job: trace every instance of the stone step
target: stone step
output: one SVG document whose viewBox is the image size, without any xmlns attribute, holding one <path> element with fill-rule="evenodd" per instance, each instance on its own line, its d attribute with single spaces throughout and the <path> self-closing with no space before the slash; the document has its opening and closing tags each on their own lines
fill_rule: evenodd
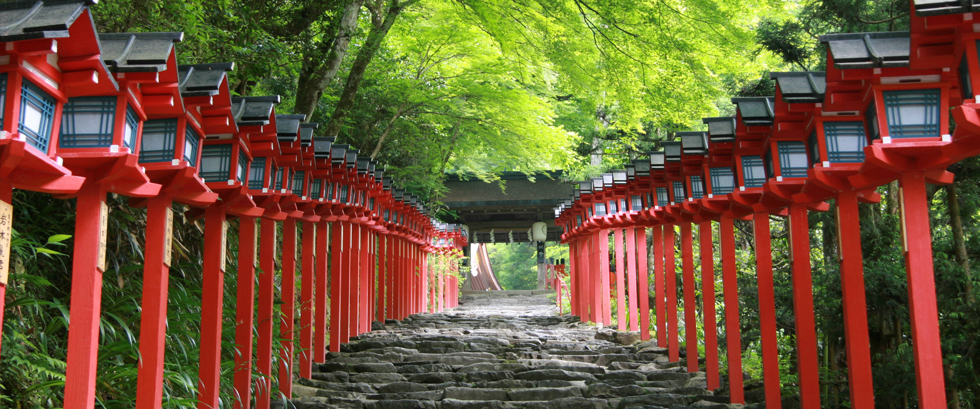
<svg viewBox="0 0 980 409">
<path fill-rule="evenodd" d="M 674 409 L 691 408 L 707 409 L 728 408 L 727 398 L 707 391 L 704 373 L 687 374 L 684 362 L 669 362 L 667 351 L 652 341 L 639 342 L 639 333 L 621 332 L 580 323 L 577 318 L 539 315 L 543 308 L 553 308 L 555 304 L 540 294 L 480 294 L 464 295 L 464 305 L 454 311 L 435 314 L 417 314 L 400 321 L 374 322 L 373 331 L 356 337 L 338 353 L 327 353 L 325 363 L 314 364 L 312 379 L 297 380 L 292 403 L 297 408 L 340 408 L 381 409 L 420 408 L 445 409 L 487 408 L 590 409 L 653 407 Z"/>
</svg>

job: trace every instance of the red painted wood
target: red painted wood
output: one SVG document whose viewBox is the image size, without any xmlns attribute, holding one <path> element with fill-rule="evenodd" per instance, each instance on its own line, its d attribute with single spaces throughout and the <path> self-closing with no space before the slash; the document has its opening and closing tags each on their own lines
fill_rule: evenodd
<svg viewBox="0 0 980 409">
<path fill-rule="evenodd" d="M 346 257 L 345 270 L 348 276 L 348 286 L 346 287 L 350 303 L 345 311 L 348 317 L 348 324 L 347 331 L 342 341 L 344 343 L 349 343 L 350 338 L 358 335 L 359 321 L 359 311 L 362 301 L 360 298 L 360 277 L 358 273 L 360 265 L 359 249 L 360 243 L 360 226 L 352 223 L 347 223 L 351 233 L 347 236 L 348 243 Z"/>
<path fill-rule="evenodd" d="M 279 382 L 278 386 L 280 393 L 288 399 L 292 398 L 292 371 L 294 355 L 294 337 L 296 304 L 295 306 L 296 290 L 296 259 L 297 253 L 296 242 L 297 236 L 296 219 L 288 218 L 283 223 L 282 275 L 281 282 L 281 312 L 280 331 L 279 336 L 281 340 L 280 361 L 278 376 Z"/>
<path fill-rule="evenodd" d="M 722 217 L 720 223 L 720 234 L 722 267 L 723 297 L 725 313 L 726 352 L 728 357 L 730 403 L 745 404 L 742 371 L 738 295 L 738 289 L 735 244 L 735 236 L 733 219 L 726 217 Z"/>
<path fill-rule="evenodd" d="M 870 409 L 875 407 L 867 319 L 867 311 L 863 270 L 863 259 L 860 238 L 860 226 L 857 195 L 854 191 L 839 192 L 837 199 L 838 213 L 838 238 L 840 247 L 842 300 L 844 319 L 849 388 L 852 408 L 859 409 Z"/>
<path fill-rule="evenodd" d="M 946 408 L 942 352 L 941 348 L 932 253 L 931 233 L 924 175 L 920 173 L 907 172 L 902 174 L 899 180 L 902 191 L 902 214 L 906 265 L 913 346 L 919 402 L 922 408 L 937 409 Z"/>
<path fill-rule="evenodd" d="M 807 209 L 805 205 L 793 203 L 789 207 L 790 227 L 790 246 L 792 266 L 796 340 L 801 407 L 805 409 L 820 409 L 819 368 L 817 337 L 815 326 L 814 307 L 812 288 L 810 253 L 810 242 Z"/>
<path fill-rule="evenodd" d="M 601 310 L 601 321 L 604 326 L 611 326 L 611 303 L 610 280 L 609 240 L 609 231 L 602 228 L 599 232 L 599 237 L 598 246 L 599 258 L 600 290 L 598 294 L 600 297 L 599 307 Z"/>
<path fill-rule="evenodd" d="M 254 299 L 255 285 L 255 252 L 249 250 L 255 248 L 256 243 L 254 218 L 239 218 L 239 241 L 236 310 L 235 346 L 236 350 L 233 383 L 238 398 L 233 402 L 233 409 L 246 409 L 250 407 L 251 397 L 251 389 L 254 315 L 255 305 Z"/>
<path fill-rule="evenodd" d="M 395 282 L 397 273 L 395 260 L 396 254 L 396 237 L 392 235 L 386 236 L 387 254 L 387 279 L 388 281 L 387 288 L 388 299 L 386 300 L 387 306 L 386 317 L 390 319 L 396 319 L 395 307 L 396 303 L 397 295 L 395 291 Z"/>
<path fill-rule="evenodd" d="M 623 230 L 617 227 L 614 231 L 615 273 L 616 286 L 617 308 L 617 318 L 618 330 L 623 331 L 627 330 L 626 298 L 625 273 L 624 251 L 623 248 L 624 243 Z"/>
<path fill-rule="evenodd" d="M 371 275 L 369 295 L 370 300 L 369 309 L 371 313 L 368 317 L 369 324 L 368 329 L 371 330 L 370 322 L 376 320 L 379 314 L 377 306 L 378 299 L 377 298 L 377 273 L 377 248 L 378 242 L 377 235 L 373 230 L 369 230 L 369 271 Z"/>
<path fill-rule="evenodd" d="M 378 278 L 377 297 L 377 321 L 384 322 L 387 317 L 386 307 L 387 303 L 387 282 L 388 278 L 387 263 L 387 243 L 389 239 L 385 235 L 377 234 L 377 246 L 378 250 L 377 261 Z"/>
<path fill-rule="evenodd" d="M 446 277 L 444 272 L 445 268 L 443 261 L 443 257 L 440 255 L 438 261 L 440 268 L 437 277 L 438 306 L 438 310 L 441 311 L 446 307 L 445 302 L 448 301 L 448 295 L 446 292 L 447 287 L 445 281 Z"/>
<path fill-rule="evenodd" d="M 202 299 L 201 326 L 201 344 L 197 409 L 219 408 L 220 382 L 220 370 L 223 296 L 224 284 L 224 262 L 221 257 L 224 251 L 222 237 L 225 218 L 224 210 L 218 205 L 208 207 L 205 211 L 205 226 L 202 292 L 205 296 Z"/>
<path fill-rule="evenodd" d="M 274 320 L 274 310 L 276 262 L 277 240 L 276 233 L 276 221 L 262 218 L 260 222 L 260 270 L 258 274 L 258 307 L 256 316 L 257 330 L 256 355 L 256 372 L 262 376 L 256 381 L 255 395 L 256 409 L 268 409 L 271 393 L 273 328 Z"/>
<path fill-rule="evenodd" d="M 655 303 L 656 325 L 656 340 L 659 347 L 667 347 L 666 298 L 665 294 L 666 288 L 664 273 L 664 253 L 663 226 L 659 225 L 653 227 L 654 267 Z"/>
<path fill-rule="evenodd" d="M 358 250 L 359 260 L 359 286 L 360 292 L 359 297 L 360 307 L 358 311 L 359 315 L 358 335 L 370 331 L 371 319 L 374 315 L 372 307 L 373 301 L 370 295 L 371 282 L 373 281 L 373 275 L 371 270 L 369 261 L 370 251 L 370 235 L 367 228 L 359 225 L 359 246 Z"/>
<path fill-rule="evenodd" d="M 69 326 L 64 408 L 89 409 L 94 407 L 101 307 L 102 279 L 103 272 L 99 267 L 100 252 L 105 250 L 100 248 L 100 239 L 103 235 L 100 216 L 106 196 L 105 190 L 100 186 L 86 183 L 86 187 L 81 190 L 77 199 L 72 276 L 70 315 L 71 319 Z"/>
<path fill-rule="evenodd" d="M 331 225 L 331 239 L 330 248 L 331 264 L 330 268 L 331 272 L 330 293 L 331 293 L 330 304 L 330 328 L 329 351 L 334 352 L 339 352 L 344 325 L 343 316 L 341 312 L 344 308 L 344 294 L 341 289 L 343 288 L 345 279 L 342 270 L 342 253 L 344 226 L 344 222 L 333 222 Z"/>
<path fill-rule="evenodd" d="M 637 257 L 637 261 L 639 273 L 639 280 L 638 284 L 639 288 L 639 317 L 641 340 L 646 341 L 651 338 L 650 333 L 649 288 L 649 276 L 648 257 L 646 227 L 640 227 L 636 229 Z"/>
<path fill-rule="evenodd" d="M 299 360 L 300 376 L 309 379 L 311 375 L 311 358 L 313 350 L 313 328 L 314 290 L 315 258 L 314 254 L 317 234 L 316 229 L 316 223 L 304 221 L 303 226 L 301 264 L 300 322 L 300 349 Z"/>
<path fill-rule="evenodd" d="M 592 266 L 590 277 L 592 284 L 592 304 L 590 308 L 595 312 L 590 313 L 595 323 L 602 323 L 603 310 L 602 305 L 602 272 L 599 245 L 600 247 L 599 231 L 593 234 L 591 246 L 592 248 L 591 260 Z"/>
<path fill-rule="evenodd" d="M 595 322 L 595 309 L 592 305 L 595 301 L 595 277 L 592 277 L 593 260 L 592 253 L 592 246 L 593 234 L 582 238 L 581 247 L 582 245 L 582 269 L 581 273 L 582 283 L 582 322 Z"/>
<path fill-rule="evenodd" d="M 169 283 L 169 267 L 164 263 L 167 237 L 168 211 L 173 204 L 169 195 L 161 195 L 149 199 L 147 203 L 146 239 L 144 255 L 143 293 L 139 341 L 140 361 L 138 365 L 136 407 L 158 409 L 162 404 L 163 375 L 166 329 L 168 287 Z M 2 293 L 0 294 L 0 311 L 3 303 Z M 2 316 L 0 316 L 0 325 L 2 325 Z"/>
<path fill-rule="evenodd" d="M 328 226 L 335 224 L 322 221 L 317 224 L 315 254 L 314 258 L 316 274 L 315 281 L 314 306 L 314 325 L 313 346 L 310 354 L 313 363 L 321 363 L 325 361 L 325 353 L 327 349 L 327 339 L 329 332 L 327 322 L 328 305 L 333 301 L 329 299 L 328 281 L 329 237 Z M 311 369 L 304 373 L 301 368 L 301 375 L 305 374 L 309 377 Z"/>
<path fill-rule="evenodd" d="M 699 225 L 699 245 L 701 261 L 703 310 L 705 357 L 705 367 L 708 390 L 714 390 L 720 387 L 718 346 L 717 341 L 717 331 L 715 307 L 716 300 L 715 293 L 714 259 L 713 252 L 712 230 L 711 221 L 702 221 Z"/>
<path fill-rule="evenodd" d="M 687 370 L 692 373 L 699 371 L 697 330 L 697 322 L 695 294 L 692 227 L 691 223 L 681 223 L 680 228 L 681 232 L 683 288 L 685 327 L 685 335 Z"/>
<path fill-rule="evenodd" d="M 393 269 L 394 273 L 393 278 L 393 288 L 392 292 L 394 312 L 393 319 L 400 320 L 404 318 L 402 314 L 403 309 L 404 291 L 402 283 L 403 279 L 402 259 L 401 257 L 403 248 L 403 244 L 401 238 L 397 236 L 393 236 L 393 242 L 394 250 L 392 253 Z"/>
<path fill-rule="evenodd" d="M 772 260 L 771 234 L 769 224 L 769 214 L 765 212 L 756 212 L 753 217 L 758 291 L 760 327 L 760 334 L 762 350 L 762 358 L 765 392 L 767 408 L 781 409 L 781 392 L 779 368 L 774 288 Z"/>
<path fill-rule="evenodd" d="M 673 225 L 666 224 L 663 231 L 664 240 L 665 275 L 666 311 L 668 362 L 679 362 L 679 352 L 678 307 L 676 277 L 675 252 L 675 231 Z"/>
<path fill-rule="evenodd" d="M 575 316 L 580 316 L 577 310 L 577 286 L 576 288 L 577 280 L 575 274 L 577 267 L 577 252 L 576 241 L 568 242 L 569 248 L 568 266 L 570 274 L 569 279 L 569 287 L 570 315 Z"/>
<path fill-rule="evenodd" d="M 630 227 L 625 230 L 626 244 L 626 259 L 627 257 L 626 270 L 628 275 L 627 279 L 629 295 L 628 301 L 629 331 L 639 331 L 639 325 L 638 299 L 637 276 L 637 244 L 635 228 Z"/>
</svg>

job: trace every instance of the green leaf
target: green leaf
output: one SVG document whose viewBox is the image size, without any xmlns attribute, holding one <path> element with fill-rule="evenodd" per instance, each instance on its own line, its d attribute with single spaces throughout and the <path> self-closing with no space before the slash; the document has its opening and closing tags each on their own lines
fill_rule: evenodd
<svg viewBox="0 0 980 409">
<path fill-rule="evenodd" d="M 59 244 L 68 239 L 72 237 L 72 235 L 62 234 L 51 235 L 47 240 L 47 244 Z"/>
</svg>

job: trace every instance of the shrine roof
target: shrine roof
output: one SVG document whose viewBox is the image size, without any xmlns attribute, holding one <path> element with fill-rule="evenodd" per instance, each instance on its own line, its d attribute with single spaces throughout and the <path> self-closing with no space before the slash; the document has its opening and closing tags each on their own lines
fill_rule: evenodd
<svg viewBox="0 0 980 409">
<path fill-rule="evenodd" d="M 790 103 L 823 103 L 826 87 L 826 72 L 786 72 L 778 73 L 774 72 L 770 74 L 770 78 L 776 80 L 781 93 L 783 102 Z"/>
<path fill-rule="evenodd" d="M 235 63 L 212 63 L 208 64 L 184 65 L 178 66 L 179 84 L 180 93 L 184 97 L 194 97 L 213 96 L 220 93 L 222 84 L 227 75 L 227 73 L 235 69 Z"/>
<path fill-rule="evenodd" d="M 980 0 L 914 0 L 913 5 L 916 15 L 924 16 L 967 13 L 980 11 Z"/>
<path fill-rule="evenodd" d="M 820 41 L 827 44 L 836 68 L 841 69 L 907 67 L 909 63 L 910 47 L 910 35 L 908 31 L 894 32 L 857 33 L 823 35 L 819 37 Z"/>
<path fill-rule="evenodd" d="M 46 38 L 60 38 L 69 37 L 69 28 L 72 24 L 85 10 L 88 6 L 97 3 L 92 0 L 54 0 L 38 1 L 21 0 L 0 3 L 0 42 L 5 42 Z"/>
<path fill-rule="evenodd" d="M 182 41 L 183 37 L 183 32 L 160 32 L 158 33 L 107 33 L 99 34 L 102 51 L 102 58 L 110 69 L 114 72 L 160 72 L 165 71 L 169 60 L 174 48 L 174 43 Z"/>
<path fill-rule="evenodd" d="M 741 98 L 732 98 L 731 102 L 736 105 L 742 121 L 747 126 L 764 126 L 773 124 L 774 112 L 774 97 L 743 97 Z"/>
<path fill-rule="evenodd" d="M 708 125 L 708 131 L 711 142 L 718 143 L 733 142 L 736 134 L 736 117 L 714 117 L 712 118 L 703 118 L 703 123 Z"/>
<path fill-rule="evenodd" d="M 275 105 L 280 102 L 280 98 L 277 94 L 272 96 L 246 97 L 232 97 L 232 111 L 234 112 L 236 123 L 240 126 L 263 126 L 269 124 Z"/>
</svg>

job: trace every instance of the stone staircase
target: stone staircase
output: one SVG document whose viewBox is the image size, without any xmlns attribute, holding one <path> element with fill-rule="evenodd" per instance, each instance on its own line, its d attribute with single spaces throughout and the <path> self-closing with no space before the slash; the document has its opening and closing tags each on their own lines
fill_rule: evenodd
<svg viewBox="0 0 980 409">
<path fill-rule="evenodd" d="M 465 295 L 461 307 L 447 313 L 414 315 L 402 321 L 375 322 L 375 331 L 357 337 L 339 353 L 329 353 L 324 364 L 314 364 L 312 379 L 300 379 L 294 387 L 294 400 L 289 404 L 298 408 L 435 409 L 508 408 L 573 409 L 582 408 L 728 408 L 727 397 L 715 396 L 707 388 L 704 373 L 687 374 L 682 362 L 668 363 L 665 349 L 657 347 L 653 341 L 639 342 L 639 334 L 597 329 L 579 322 L 577 318 L 525 314 L 521 312 L 540 313 L 548 299 L 538 293 L 489 296 Z"/>
</svg>

